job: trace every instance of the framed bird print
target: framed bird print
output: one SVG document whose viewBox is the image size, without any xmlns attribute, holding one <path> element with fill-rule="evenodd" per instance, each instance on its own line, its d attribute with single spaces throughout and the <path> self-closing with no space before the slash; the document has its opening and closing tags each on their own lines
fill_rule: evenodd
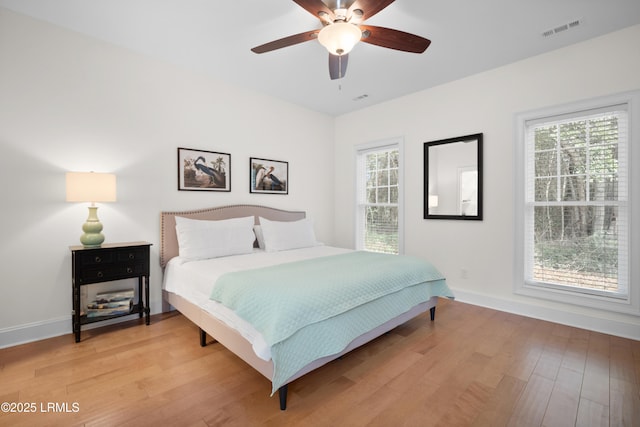
<svg viewBox="0 0 640 427">
<path fill-rule="evenodd" d="M 226 153 L 184 148 L 178 148 L 178 190 L 199 191 L 220 191 L 231 192 L 231 155 Z"/>
<path fill-rule="evenodd" d="M 288 162 L 282 161 L 256 158 L 250 157 L 250 193 L 288 194 Z"/>
</svg>

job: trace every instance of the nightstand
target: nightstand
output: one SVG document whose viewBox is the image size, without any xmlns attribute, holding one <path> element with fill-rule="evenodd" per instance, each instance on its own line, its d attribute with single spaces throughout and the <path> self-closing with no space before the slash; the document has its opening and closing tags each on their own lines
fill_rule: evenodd
<svg viewBox="0 0 640 427">
<path fill-rule="evenodd" d="M 130 242 L 125 243 L 104 244 L 100 247 L 94 248 L 86 248 L 82 246 L 71 246 L 72 260 L 72 281 L 73 297 L 72 326 L 76 342 L 80 342 L 81 325 L 107 320 L 137 313 L 141 319 L 146 314 L 146 325 L 150 324 L 149 291 L 150 259 L 150 242 Z M 94 317 L 90 317 L 81 314 L 80 299 L 80 290 L 81 286 L 130 278 L 138 278 L 138 300 L 127 312 Z"/>
</svg>

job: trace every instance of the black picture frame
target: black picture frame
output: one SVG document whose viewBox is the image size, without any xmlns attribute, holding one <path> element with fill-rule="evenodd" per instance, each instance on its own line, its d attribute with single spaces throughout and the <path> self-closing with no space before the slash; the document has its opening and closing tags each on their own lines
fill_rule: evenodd
<svg viewBox="0 0 640 427">
<path fill-rule="evenodd" d="M 219 152 L 178 147 L 178 190 L 183 191 L 212 191 L 231 192 L 231 154 Z"/>
<path fill-rule="evenodd" d="M 287 161 L 250 157 L 249 162 L 249 189 L 250 193 L 275 194 L 288 194 L 289 186 L 289 166 Z"/>
</svg>

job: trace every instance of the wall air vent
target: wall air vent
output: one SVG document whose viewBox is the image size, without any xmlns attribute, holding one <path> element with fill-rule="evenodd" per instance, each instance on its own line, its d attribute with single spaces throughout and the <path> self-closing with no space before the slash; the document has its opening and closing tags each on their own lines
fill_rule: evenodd
<svg viewBox="0 0 640 427">
<path fill-rule="evenodd" d="M 363 94 L 363 95 L 358 96 L 354 98 L 353 97 L 353 101 L 357 101 L 367 98 L 368 96 L 367 94 Z"/>
<path fill-rule="evenodd" d="M 549 37 L 568 30 L 573 29 L 577 27 L 582 23 L 581 19 L 577 19 L 572 21 L 558 26 L 551 29 L 545 30 L 542 34 L 543 37 Z"/>
</svg>

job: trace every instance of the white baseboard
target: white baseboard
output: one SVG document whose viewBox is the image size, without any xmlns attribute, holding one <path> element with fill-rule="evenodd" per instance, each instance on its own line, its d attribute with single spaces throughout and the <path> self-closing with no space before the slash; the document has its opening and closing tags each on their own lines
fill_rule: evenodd
<svg viewBox="0 0 640 427">
<path fill-rule="evenodd" d="M 67 316 L 59 318 L 31 323 L 0 329 L 0 349 L 62 335 L 71 333 L 71 316 Z"/>
<path fill-rule="evenodd" d="M 613 320 L 589 316 L 577 313 L 573 313 L 552 308 L 535 305 L 511 300 L 507 300 L 490 296 L 458 289 L 452 289 L 457 301 L 533 318 L 552 322 L 579 328 L 635 340 L 640 340 L 640 326 L 636 323 L 629 323 Z"/>
</svg>

